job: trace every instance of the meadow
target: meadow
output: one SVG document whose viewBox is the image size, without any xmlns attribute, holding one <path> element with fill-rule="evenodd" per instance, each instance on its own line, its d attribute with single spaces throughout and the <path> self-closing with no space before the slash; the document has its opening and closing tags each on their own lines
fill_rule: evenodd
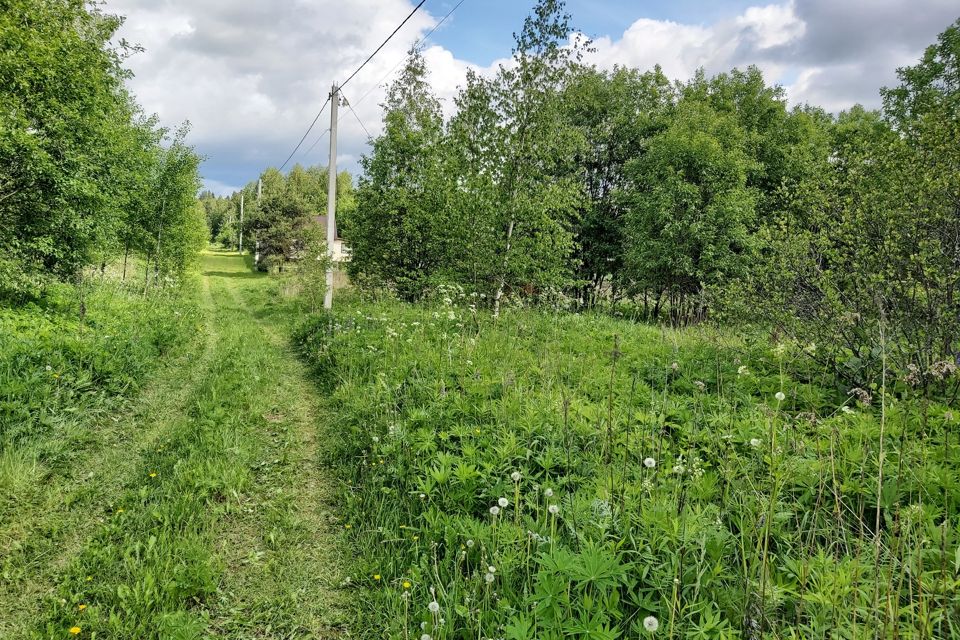
<svg viewBox="0 0 960 640">
<path fill-rule="evenodd" d="M 696 327 L 678 330 L 634 323 L 603 315 L 512 309 L 496 319 L 453 288 L 426 306 L 348 297 L 332 314 L 312 316 L 295 334 L 336 419 L 335 471 L 343 483 L 339 515 L 355 560 L 345 570 L 359 638 L 492 638 L 943 638 L 960 636 L 960 521 L 955 510 L 960 493 L 956 419 L 946 405 L 916 394 L 891 374 L 879 387 L 848 393 L 811 361 L 812 346 L 779 341 L 763 330 Z"/>
</svg>

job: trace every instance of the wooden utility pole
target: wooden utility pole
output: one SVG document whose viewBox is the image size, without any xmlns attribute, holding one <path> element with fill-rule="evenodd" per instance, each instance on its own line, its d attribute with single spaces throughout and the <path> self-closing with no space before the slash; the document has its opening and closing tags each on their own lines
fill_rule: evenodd
<svg viewBox="0 0 960 640">
<path fill-rule="evenodd" d="M 242 253 L 243 249 L 243 229 L 244 207 L 244 195 L 241 191 L 240 215 L 239 230 L 239 253 L 243 254 Z"/>
<path fill-rule="evenodd" d="M 336 212 L 336 199 L 337 177 L 336 165 L 337 143 L 337 123 L 339 96 L 339 91 L 336 83 L 333 83 L 330 97 L 331 113 L 329 158 L 328 171 L 328 194 L 327 227 L 326 232 L 328 257 L 329 261 L 326 272 L 326 286 L 324 302 L 324 309 L 332 309 L 333 293 L 333 263 L 336 228 L 335 220 Z"/>
</svg>

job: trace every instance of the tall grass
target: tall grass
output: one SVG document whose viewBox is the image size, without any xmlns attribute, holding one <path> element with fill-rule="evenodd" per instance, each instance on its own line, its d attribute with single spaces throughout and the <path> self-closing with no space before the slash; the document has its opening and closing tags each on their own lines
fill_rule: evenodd
<svg viewBox="0 0 960 640">
<path fill-rule="evenodd" d="M 675 638 L 951 637 L 960 634 L 960 522 L 955 507 L 960 489 L 956 423 L 947 405 L 914 397 L 903 383 L 885 385 L 880 409 L 865 391 L 857 403 L 811 367 L 799 346 L 706 329 L 666 330 L 598 316 L 511 311 L 495 321 L 455 298 L 431 308 L 356 301 L 306 321 L 296 339 L 331 398 L 338 422 L 343 525 L 356 557 L 351 575 L 362 638 L 604 638 L 657 636 Z"/>
</svg>

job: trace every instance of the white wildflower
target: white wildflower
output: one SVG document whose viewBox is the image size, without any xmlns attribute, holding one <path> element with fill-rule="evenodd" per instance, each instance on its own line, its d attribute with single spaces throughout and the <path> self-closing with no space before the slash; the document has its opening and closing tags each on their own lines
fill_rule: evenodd
<svg viewBox="0 0 960 640">
<path fill-rule="evenodd" d="M 757 438 L 752 438 L 750 441 L 750 446 L 754 447 L 755 448 L 759 447 L 761 443 L 761 440 Z"/>
<path fill-rule="evenodd" d="M 737 375 L 740 376 L 747 376 L 751 373 L 750 372 L 747 366 L 743 365 L 742 364 L 739 368 L 738 366 Z"/>
</svg>

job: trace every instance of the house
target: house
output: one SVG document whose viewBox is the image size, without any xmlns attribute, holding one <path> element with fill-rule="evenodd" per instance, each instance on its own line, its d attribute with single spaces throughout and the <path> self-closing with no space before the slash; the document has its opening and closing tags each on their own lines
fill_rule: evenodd
<svg viewBox="0 0 960 640">
<path fill-rule="evenodd" d="M 333 251 L 333 262 L 346 262 L 350 260 L 350 251 L 349 247 L 345 245 L 337 230 L 335 237 Z M 327 215 L 317 215 L 311 217 L 320 228 L 326 230 L 327 226 Z"/>
</svg>

